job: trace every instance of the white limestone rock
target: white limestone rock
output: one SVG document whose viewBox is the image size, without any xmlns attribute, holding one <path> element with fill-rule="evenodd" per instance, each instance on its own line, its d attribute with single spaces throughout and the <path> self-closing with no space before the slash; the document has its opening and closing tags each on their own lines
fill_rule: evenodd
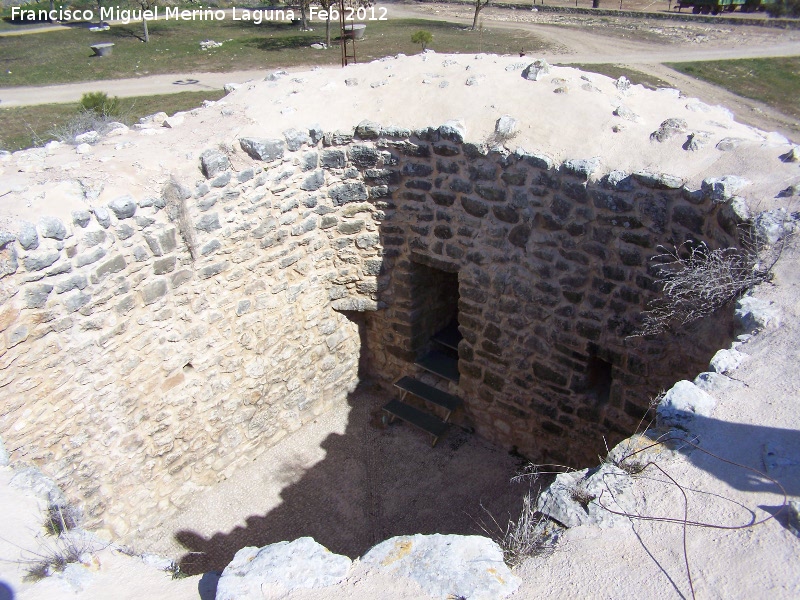
<svg viewBox="0 0 800 600">
<path fill-rule="evenodd" d="M 685 427 L 694 420 L 695 415 L 710 416 L 716 404 L 715 399 L 690 381 L 682 380 L 674 385 L 664 396 L 657 408 L 657 414 L 660 425 L 669 426 Z"/>
<path fill-rule="evenodd" d="M 710 362 L 710 370 L 716 373 L 723 374 L 727 374 L 736 370 L 747 357 L 747 355 L 734 349 L 721 349 L 713 356 Z"/>
<path fill-rule="evenodd" d="M 750 180 L 734 175 L 728 175 L 718 178 L 707 178 L 702 181 L 701 185 L 701 189 L 704 195 L 709 196 L 714 203 L 722 203 L 727 201 L 734 197 L 741 189 L 750 184 Z"/>
<path fill-rule="evenodd" d="M 785 208 L 781 208 L 762 212 L 756 215 L 753 226 L 755 234 L 762 241 L 772 246 L 796 230 L 796 224 L 792 215 Z"/>
<path fill-rule="evenodd" d="M 518 121 L 514 118 L 508 115 L 503 115 L 496 121 L 495 128 L 495 134 L 504 138 L 509 138 L 514 136 L 518 130 Z"/>
<path fill-rule="evenodd" d="M 737 301 L 735 309 L 734 316 L 740 328 L 747 332 L 751 332 L 768 327 L 778 327 L 780 324 L 780 314 L 778 308 L 768 301 L 751 296 L 745 296 Z"/>
<path fill-rule="evenodd" d="M 391 538 L 375 546 L 366 553 L 361 560 L 368 568 L 390 573 L 395 576 L 408 578 L 419 584 L 431 597 L 442 600 L 461 597 L 477 600 L 494 600 L 511 594 L 519 587 L 521 580 L 513 574 L 504 563 L 502 550 L 496 543 L 486 537 L 433 534 L 429 535 L 416 534 Z"/>
<path fill-rule="evenodd" d="M 551 72 L 551 66 L 543 59 L 537 59 L 523 70 L 522 77 L 531 81 L 538 81 L 542 79 Z"/>
<path fill-rule="evenodd" d="M 346 577 L 350 569 L 352 562 L 348 557 L 335 554 L 309 537 L 303 537 L 291 542 L 284 541 L 259 548 L 246 546 L 237 552 L 233 560 L 224 570 L 217 586 L 216 600 L 240 600 L 254 598 L 281 598 L 296 589 L 321 588 L 337 584 Z"/>
<path fill-rule="evenodd" d="M 75 139 L 76 144 L 95 144 L 99 141 L 100 137 L 99 133 L 96 131 L 87 131 L 89 132 L 82 133 L 76 136 Z"/>
<path fill-rule="evenodd" d="M 540 496 L 537 502 L 537 510 L 567 527 L 577 527 L 585 525 L 593 525 L 605 528 L 628 522 L 627 517 L 609 512 L 634 513 L 637 508 L 637 502 L 633 490 L 633 482 L 629 474 L 612 464 L 604 464 L 597 468 L 559 474 L 555 480 Z"/>
<path fill-rule="evenodd" d="M 742 383 L 732 379 L 723 374 L 716 372 L 702 372 L 693 381 L 694 385 L 706 392 L 710 394 L 716 391 L 722 391 L 734 388 L 744 387 Z"/>
</svg>

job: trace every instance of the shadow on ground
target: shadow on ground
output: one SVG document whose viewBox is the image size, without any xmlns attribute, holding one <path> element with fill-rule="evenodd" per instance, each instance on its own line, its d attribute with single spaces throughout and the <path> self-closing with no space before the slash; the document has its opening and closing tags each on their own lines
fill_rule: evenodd
<svg viewBox="0 0 800 600">
<path fill-rule="evenodd" d="M 491 521 L 486 510 L 505 526 L 510 515 L 517 512 L 529 484 L 511 483 L 510 479 L 522 465 L 519 459 L 475 436 L 453 426 L 433 449 L 428 436 L 399 421 L 383 429 L 380 418 L 380 408 L 390 395 L 369 383 L 363 383 L 348 398 L 351 409 L 345 435 L 330 434 L 322 445 L 327 457 L 307 470 L 297 481 L 291 465 L 283 465 L 277 476 L 293 482 L 281 491 L 282 504 L 270 512 L 247 517 L 245 526 L 217 533 L 207 539 L 193 530 L 180 530 L 174 538 L 188 550 L 180 560 L 181 571 L 192 575 L 224 569 L 239 549 L 310 536 L 334 552 L 356 558 L 375 544 L 391 536 L 419 533 L 483 534 L 478 520 Z"/>
</svg>

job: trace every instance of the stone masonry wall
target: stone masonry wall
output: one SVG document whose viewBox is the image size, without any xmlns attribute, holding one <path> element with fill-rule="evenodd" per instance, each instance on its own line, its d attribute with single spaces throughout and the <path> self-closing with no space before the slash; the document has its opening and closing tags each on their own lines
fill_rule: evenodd
<svg viewBox="0 0 800 600">
<path fill-rule="evenodd" d="M 638 313 L 655 291 L 647 265 L 657 246 L 701 238 L 714 246 L 734 244 L 736 215 L 730 203 L 715 203 L 667 175 L 610 173 L 598 181 L 590 180 L 596 161 L 570 161 L 557 167 L 547 156 L 493 150 L 465 142 L 457 123 L 417 132 L 363 123 L 352 132 L 288 131 L 283 139 L 244 138 L 236 152 L 251 165 L 235 172 L 225 152 L 209 148 L 201 158 L 202 181 L 189 190 L 184 182 L 168 181 L 160 198 L 120 197 L 107 206 L 88 205 L 68 223 L 46 217 L 0 236 L 0 397 L 0 433 L 14 459 L 34 462 L 55 479 L 70 498 L 84 507 L 89 525 L 123 538 L 156 525 L 202 486 L 212 485 L 350 392 L 358 382 L 359 354 L 372 375 L 388 383 L 415 370 L 413 328 L 426 308 L 414 299 L 414 263 L 458 274 L 461 384 L 454 390 L 467 402 L 462 420 L 473 423 L 480 434 L 536 457 L 548 456 L 576 463 L 588 454 L 582 441 L 598 438 L 598 429 L 627 434 L 654 389 L 674 380 L 705 347 L 701 342 L 671 352 L 663 340 L 626 343 Z M 593 356 L 613 364 L 612 395 L 601 405 L 592 401 L 585 371 Z M 368 311 L 365 341 L 347 311 Z"/>
<path fill-rule="evenodd" d="M 663 174 L 613 172 L 594 178 L 599 160 L 570 160 L 558 166 L 546 155 L 502 150 L 490 152 L 485 145 L 464 143 L 458 123 L 418 132 L 409 141 L 380 140 L 376 147 L 392 153 L 394 168 L 365 172 L 369 181 L 389 184 L 394 201 L 381 227 L 384 267 L 378 283 L 383 310 L 368 315 L 367 355 L 374 374 L 388 382 L 412 373 L 465 399 L 465 420 L 481 434 L 536 460 L 583 466 L 603 451 L 603 435 L 610 444 L 632 433 L 653 397 L 683 375 L 695 373 L 725 341 L 730 332 L 724 315 L 678 338 L 631 339 L 646 303 L 657 295 L 651 258 L 663 252 L 657 246 L 676 247 L 689 240 L 704 241 L 714 248 L 736 244 L 739 207 L 703 192 L 688 190 L 681 179 Z M 427 332 L 421 318 L 426 308 L 417 301 L 419 263 L 459 277 L 458 321 L 464 339 L 459 346 L 460 384 L 450 384 L 413 366 Z M 610 394 L 597 380 L 598 363 L 611 371 Z"/>
</svg>

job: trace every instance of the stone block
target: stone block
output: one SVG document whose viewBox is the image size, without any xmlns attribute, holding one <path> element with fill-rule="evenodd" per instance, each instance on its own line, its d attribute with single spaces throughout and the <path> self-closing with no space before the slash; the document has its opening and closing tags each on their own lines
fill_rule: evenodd
<svg viewBox="0 0 800 600">
<path fill-rule="evenodd" d="M 166 295 L 168 289 L 166 279 L 162 278 L 142 286 L 140 292 L 144 305 L 150 305 Z"/>
<path fill-rule="evenodd" d="M 108 207 L 114 214 L 120 220 L 133 217 L 136 211 L 137 207 L 136 203 L 131 196 L 127 195 L 116 198 L 109 203 Z"/>
<path fill-rule="evenodd" d="M 153 266 L 155 275 L 161 275 L 172 272 L 175 268 L 176 264 L 176 256 L 169 256 L 154 261 Z"/>
<path fill-rule="evenodd" d="M 23 292 L 23 297 L 26 308 L 32 309 L 37 308 L 42 308 L 46 303 L 50 293 L 53 289 L 53 285 L 41 283 L 26 285 Z"/>
<path fill-rule="evenodd" d="M 251 158 L 267 162 L 273 162 L 283 157 L 284 153 L 284 141 L 279 139 L 253 138 L 240 138 L 240 146 Z"/>
<path fill-rule="evenodd" d="M 201 171 L 208 180 L 229 169 L 231 165 L 227 156 L 219 151 L 212 149 L 207 149 L 200 155 Z"/>
<path fill-rule="evenodd" d="M 58 240 L 64 240 L 67 236 L 67 232 L 66 228 L 61 220 L 54 217 L 47 216 L 41 218 L 39 221 L 39 231 L 42 237 Z"/>
</svg>

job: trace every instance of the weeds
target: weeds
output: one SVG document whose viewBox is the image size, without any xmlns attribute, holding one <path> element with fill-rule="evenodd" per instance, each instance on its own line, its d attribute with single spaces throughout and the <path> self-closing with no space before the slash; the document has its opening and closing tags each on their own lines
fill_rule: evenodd
<svg viewBox="0 0 800 600">
<path fill-rule="evenodd" d="M 720 308 L 737 299 L 754 286 L 770 279 L 772 269 L 781 251 L 762 252 L 763 244 L 758 240 L 751 238 L 740 248 L 731 247 L 712 250 L 704 242 L 696 245 L 686 242 L 679 247 L 666 251 L 652 259 L 659 263 L 656 280 L 662 287 L 662 296 L 650 302 L 647 310 L 643 312 L 644 321 L 640 331 L 632 337 L 661 334 L 666 331 L 673 331 L 687 324 L 712 314 Z"/>
<path fill-rule="evenodd" d="M 89 564 L 94 558 L 95 546 L 82 532 L 70 532 L 61 534 L 53 540 L 44 542 L 38 551 L 28 551 L 31 558 L 23 558 L 19 562 L 25 566 L 25 580 L 35 582 L 59 572 L 63 572 L 69 564 Z"/>
<path fill-rule="evenodd" d="M 563 530 L 561 526 L 536 510 L 539 493 L 529 491 L 523 498 L 522 508 L 516 520 L 510 519 L 505 527 L 502 527 L 492 515 L 486 511 L 491 521 L 490 526 L 481 521 L 479 525 L 486 535 L 495 541 L 503 551 L 504 561 L 509 567 L 514 568 L 530 557 L 547 555 L 552 552 Z"/>
<path fill-rule="evenodd" d="M 44 526 L 45 531 L 50 535 L 54 536 L 58 536 L 78 527 L 81 519 L 81 515 L 80 510 L 68 505 L 66 506 L 50 505 L 47 510 Z"/>
<path fill-rule="evenodd" d="M 102 136 L 113 128 L 112 124 L 119 122 L 119 118 L 108 115 L 101 115 L 92 110 L 83 110 L 66 122 L 53 128 L 46 132 L 45 137 L 49 139 L 56 139 L 64 143 L 75 144 L 77 136 L 91 131 L 95 131 Z M 40 145 L 39 141 L 36 145 Z"/>
</svg>

